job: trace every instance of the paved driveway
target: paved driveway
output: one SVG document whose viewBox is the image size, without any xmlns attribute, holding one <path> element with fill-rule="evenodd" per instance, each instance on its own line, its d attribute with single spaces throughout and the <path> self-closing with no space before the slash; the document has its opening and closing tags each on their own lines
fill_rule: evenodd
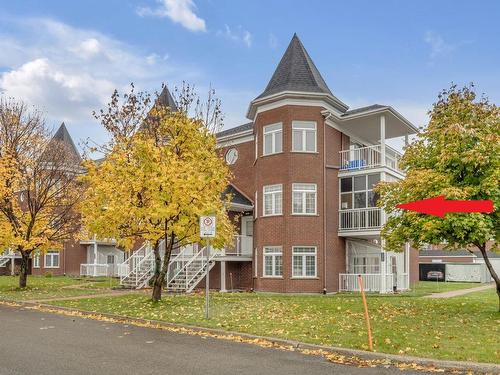
<svg viewBox="0 0 500 375">
<path fill-rule="evenodd" d="M 0 306 L 0 374 L 48 374 L 53 375 L 66 374 L 138 374 L 202 374 L 213 375 L 230 374 L 289 374 L 401 374 L 401 370 L 391 369 L 359 368 L 333 364 L 321 358 L 297 353 L 264 348 L 252 345 L 186 335 L 146 328 L 97 321 L 45 313 L 19 308 Z"/>
</svg>

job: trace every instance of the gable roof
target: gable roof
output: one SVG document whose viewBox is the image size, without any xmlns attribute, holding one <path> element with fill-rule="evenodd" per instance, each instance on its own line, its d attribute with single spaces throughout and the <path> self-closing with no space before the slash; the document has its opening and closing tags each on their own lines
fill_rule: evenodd
<svg viewBox="0 0 500 375">
<path fill-rule="evenodd" d="M 333 95 L 314 63 L 305 49 L 297 34 L 294 34 L 283 56 L 265 90 L 256 99 L 264 97 L 284 91 L 295 91 L 304 92 L 323 93 Z"/>
<path fill-rule="evenodd" d="M 234 186 L 230 183 L 226 188 L 222 194 L 223 200 L 229 193 L 232 197 L 231 202 L 234 204 L 238 204 L 248 206 L 253 206 L 253 203 Z"/>
<path fill-rule="evenodd" d="M 164 86 L 160 94 L 157 99 L 158 104 L 166 107 L 170 107 L 170 110 L 174 112 L 178 111 L 178 108 L 170 92 L 167 87 L 168 86 Z"/>
<path fill-rule="evenodd" d="M 70 135 L 64 122 L 62 122 L 60 126 L 52 138 L 52 139 L 60 141 L 68 147 L 69 151 L 75 155 L 79 159 L 81 159 L 81 156 Z"/>
<path fill-rule="evenodd" d="M 220 138 L 223 137 L 228 136 L 242 132 L 253 129 L 254 124 L 253 122 L 249 122 L 242 125 L 221 131 L 216 134 L 216 138 Z"/>
</svg>

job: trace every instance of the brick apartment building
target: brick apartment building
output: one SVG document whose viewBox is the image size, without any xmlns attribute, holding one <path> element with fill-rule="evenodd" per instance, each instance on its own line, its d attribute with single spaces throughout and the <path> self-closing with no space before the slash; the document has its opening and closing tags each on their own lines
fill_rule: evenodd
<svg viewBox="0 0 500 375">
<path fill-rule="evenodd" d="M 217 133 L 218 145 L 234 176 L 232 183 L 228 188 L 233 197 L 229 214 L 238 218 L 239 232 L 233 244 L 210 254 L 196 245 L 186 247 L 173 255 L 166 288 L 176 291 L 190 291 L 203 285 L 207 266 L 210 270 L 210 286 L 221 290 L 236 289 L 276 292 L 301 292 L 320 293 L 359 290 L 357 277 L 360 273 L 368 290 L 382 293 L 408 289 L 418 278 L 418 253 L 407 246 L 398 253 L 386 251 L 379 232 L 385 221 L 385 213 L 376 206 L 377 195 L 371 189 L 380 181 L 393 181 L 404 178 L 404 171 L 399 168 L 399 153 L 387 145 L 387 138 L 406 138 L 418 130 L 391 106 L 377 104 L 352 110 L 332 93 L 296 34 L 295 34 L 264 91 L 250 103 L 247 114 L 248 123 Z M 147 285 L 152 270 L 144 265 L 151 263 L 152 251 L 145 245 L 112 270 L 121 276 L 123 285 L 138 287 Z M 78 260 L 88 262 L 80 266 L 81 274 L 96 275 L 109 271 L 108 257 L 104 257 L 104 248 L 113 249 L 112 244 L 89 241 L 76 244 L 81 250 L 71 250 L 71 254 L 80 254 Z M 159 96 L 165 105 L 176 106 L 167 89 Z"/>
</svg>

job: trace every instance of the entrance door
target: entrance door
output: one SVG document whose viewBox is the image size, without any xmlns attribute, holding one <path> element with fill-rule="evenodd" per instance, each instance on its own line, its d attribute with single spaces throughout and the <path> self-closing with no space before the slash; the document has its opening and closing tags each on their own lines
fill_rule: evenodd
<svg viewBox="0 0 500 375">
<path fill-rule="evenodd" d="M 251 216 L 244 216 L 242 217 L 241 218 L 241 235 L 244 236 L 253 236 L 253 217 Z"/>
<path fill-rule="evenodd" d="M 241 219 L 241 233 L 239 249 L 238 253 L 242 255 L 247 255 L 252 254 L 253 240 L 252 235 L 253 237 L 253 216 L 242 216 Z"/>
</svg>

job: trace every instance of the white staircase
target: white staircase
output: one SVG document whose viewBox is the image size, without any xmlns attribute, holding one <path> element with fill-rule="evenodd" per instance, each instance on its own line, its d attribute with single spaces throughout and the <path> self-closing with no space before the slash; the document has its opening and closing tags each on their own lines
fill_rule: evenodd
<svg viewBox="0 0 500 375">
<path fill-rule="evenodd" d="M 5 267 L 5 266 L 8 262 L 10 259 L 6 254 L 2 254 L 1 256 L 0 254 L 0 267 Z"/>
<path fill-rule="evenodd" d="M 14 253 L 10 250 L 7 250 L 0 254 L 0 267 L 5 267 L 8 262 L 13 258 Z"/>
<path fill-rule="evenodd" d="M 207 254 L 208 250 L 208 247 L 204 247 L 198 251 L 192 251 L 193 255 L 189 257 L 184 256 L 175 258 L 170 262 L 172 266 L 167 275 L 167 290 L 179 293 L 191 293 L 193 290 L 205 276 L 207 268 L 212 269 L 215 263 L 214 259 L 216 253 Z M 183 252 L 187 253 L 186 248 Z"/>
<path fill-rule="evenodd" d="M 207 247 L 199 249 L 197 245 L 190 245 L 173 251 L 169 264 L 166 279 L 166 288 L 170 291 L 180 293 L 184 292 L 187 293 L 191 292 L 205 276 L 207 264 L 210 270 L 215 263 L 213 258 L 216 256 L 216 252 L 207 255 Z M 154 274 L 155 262 L 154 252 L 149 243 L 145 243 L 142 247 L 134 252 L 126 261 L 119 265 L 120 283 L 123 286 L 128 288 L 139 289 L 146 287 Z M 164 240 L 160 245 L 160 253 L 163 259 L 164 250 Z"/>
<path fill-rule="evenodd" d="M 146 286 L 153 275 L 155 263 L 154 251 L 148 242 L 145 242 L 143 246 L 137 250 L 124 262 L 119 265 L 120 284 L 125 287 L 130 288 L 139 289 Z"/>
</svg>

